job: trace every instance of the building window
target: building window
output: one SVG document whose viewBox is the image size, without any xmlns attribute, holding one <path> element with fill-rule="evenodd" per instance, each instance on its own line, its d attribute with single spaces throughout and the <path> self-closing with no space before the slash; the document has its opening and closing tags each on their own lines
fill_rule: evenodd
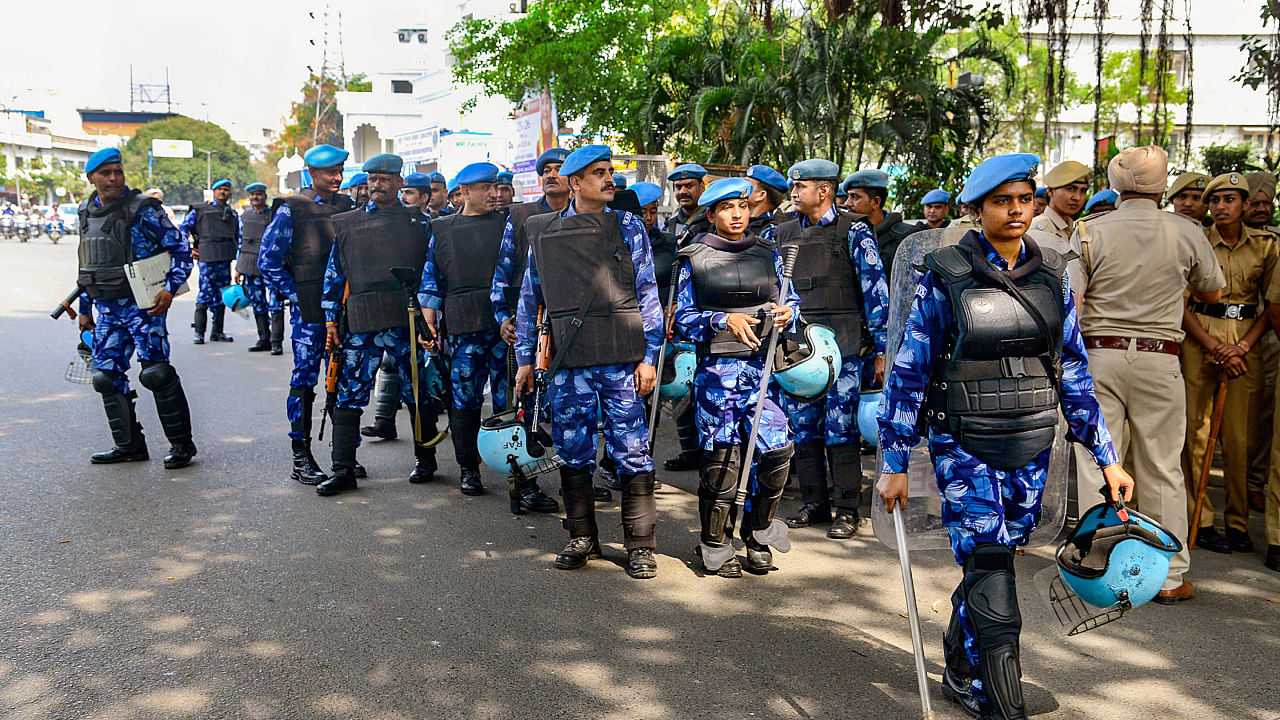
<svg viewBox="0 0 1280 720">
<path fill-rule="evenodd" d="M 405 94 L 412 93 L 413 89 L 412 82 L 405 80 L 392 80 L 392 92 L 396 94 Z"/>
<path fill-rule="evenodd" d="M 399 42 L 408 44 L 412 38 L 412 33 L 405 31 L 399 31 L 397 35 Z"/>
<path fill-rule="evenodd" d="M 1169 50 L 1170 60 L 1170 69 L 1174 76 L 1176 87 L 1180 89 L 1187 89 L 1187 56 L 1186 51 Z"/>
</svg>

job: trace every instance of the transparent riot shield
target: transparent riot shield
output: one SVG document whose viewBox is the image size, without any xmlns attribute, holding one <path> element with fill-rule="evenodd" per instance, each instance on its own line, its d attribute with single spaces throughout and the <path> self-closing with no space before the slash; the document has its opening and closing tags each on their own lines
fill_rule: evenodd
<svg viewBox="0 0 1280 720">
<path fill-rule="evenodd" d="M 886 374 L 890 371 L 901 340 L 921 273 L 916 268 L 927 254 L 938 248 L 956 244 L 971 228 L 939 228 L 913 233 L 903 240 L 896 253 L 889 285 L 889 314 L 887 322 Z M 903 516 L 909 549 L 949 549 L 948 533 L 942 523 L 942 504 L 926 440 L 922 440 L 911 452 L 908 474 L 908 503 Z M 1050 457 L 1046 482 L 1042 497 L 1041 518 L 1028 543 L 1029 548 L 1051 543 L 1063 526 L 1067 508 L 1068 460 L 1070 453 L 1065 422 L 1060 421 Z M 872 524 L 876 537 L 887 546 L 897 548 L 893 518 L 885 512 L 884 504 L 876 495 L 872 502 Z M 880 474 L 882 449 L 877 448 L 876 479 Z"/>
</svg>

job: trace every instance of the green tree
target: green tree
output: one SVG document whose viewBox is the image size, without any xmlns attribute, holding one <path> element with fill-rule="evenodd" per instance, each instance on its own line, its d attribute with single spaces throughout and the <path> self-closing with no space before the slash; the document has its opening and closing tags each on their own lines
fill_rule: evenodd
<svg viewBox="0 0 1280 720">
<path fill-rule="evenodd" d="M 1246 173 L 1258 168 L 1250 163 L 1254 148 L 1248 144 L 1216 144 L 1207 146 L 1201 149 L 1201 158 L 1207 173 L 1212 177 L 1231 172 Z"/>
<path fill-rule="evenodd" d="M 340 147 L 344 146 L 344 135 L 341 115 L 336 106 L 336 93 L 340 91 L 367 92 L 372 91 L 372 85 L 362 73 L 343 78 L 325 77 L 322 82 L 319 76 L 311 74 L 301 89 L 301 99 L 292 103 L 290 114 L 276 141 L 272 144 L 267 160 L 273 164 L 286 154 L 301 154 L 316 144 L 328 144 Z"/>
<path fill-rule="evenodd" d="M 24 169 L 23 189 L 34 202 L 50 204 L 57 202 L 76 202 L 87 196 L 91 189 L 83 172 L 73 165 L 65 163 L 55 158 L 37 158 Z M 61 197 L 57 193 L 58 188 L 62 188 L 64 193 Z"/>
<path fill-rule="evenodd" d="M 1141 145 L 1149 142 L 1165 145 L 1167 150 L 1173 150 L 1169 138 L 1174 126 L 1174 116 L 1170 106 L 1185 103 L 1187 90 L 1178 88 L 1176 75 L 1171 71 L 1160 73 L 1163 77 L 1158 79 L 1154 62 L 1149 62 L 1145 78 L 1140 76 L 1142 62 L 1139 50 L 1105 53 L 1103 64 L 1102 102 L 1098 110 L 1101 121 L 1100 137 L 1128 135 L 1123 144 Z M 1125 119 L 1128 112 L 1142 108 L 1143 126 Z M 1151 131 L 1153 115 L 1160 132 L 1153 139 Z M 1163 102 L 1157 102 L 1159 82 L 1163 82 Z"/>
<path fill-rule="evenodd" d="M 227 132 L 218 125 L 185 117 L 172 117 L 145 124 L 125 145 L 122 152 L 127 181 L 131 187 L 145 188 L 150 185 L 160 187 L 166 194 L 166 202 L 174 204 L 191 204 L 201 201 L 206 184 L 206 155 L 201 150 L 214 151 L 208 158 L 209 176 L 213 180 L 227 177 L 238 190 L 256 178 L 251 167 L 248 150 L 233 141 Z M 154 158 L 151 181 L 148 186 L 148 156 L 152 140 L 157 138 L 191 140 L 196 151 L 193 158 Z"/>
</svg>

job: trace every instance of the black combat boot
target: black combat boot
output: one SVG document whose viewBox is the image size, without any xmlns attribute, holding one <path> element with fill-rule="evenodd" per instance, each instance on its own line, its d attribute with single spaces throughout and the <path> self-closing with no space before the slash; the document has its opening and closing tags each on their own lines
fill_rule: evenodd
<svg viewBox="0 0 1280 720">
<path fill-rule="evenodd" d="M 611 456 L 607 455 L 599 462 L 599 480 L 602 485 L 608 489 L 621 492 L 623 488 L 622 483 L 617 472 L 617 465 L 615 460 Z"/>
<path fill-rule="evenodd" d="M 423 484 L 433 480 L 438 467 L 435 450 L 415 443 L 414 447 L 415 459 L 415 466 L 408 479 L 411 484 Z"/>
<path fill-rule="evenodd" d="M 757 476 L 750 509 L 743 519 L 742 534 L 747 561 L 742 567 L 753 574 L 764 574 L 773 568 L 771 551 L 768 546 L 756 540 L 755 533 L 769 528 L 773 523 L 789 471 L 794 452 L 793 445 L 789 444 L 784 447 L 762 453 L 756 467 Z"/>
<path fill-rule="evenodd" d="M 282 355 L 283 351 L 283 341 L 284 323 L 283 312 L 273 312 L 270 316 L 270 354 L 274 356 Z"/>
<path fill-rule="evenodd" d="M 359 440 L 359 422 L 361 411 L 356 408 L 335 408 L 333 413 L 332 456 L 334 475 L 316 486 L 317 495 L 332 496 L 343 492 L 358 489 L 355 472 L 356 462 L 356 450 Z"/>
<path fill-rule="evenodd" d="M 270 322 L 268 314 L 255 314 L 254 317 L 258 334 L 258 339 L 256 343 L 248 348 L 248 352 L 261 352 L 271 350 L 270 329 Z"/>
<path fill-rule="evenodd" d="M 707 573 L 729 578 L 741 578 L 742 567 L 726 534 L 726 528 L 734 502 L 740 469 L 739 460 L 741 452 L 739 446 L 717 445 L 709 452 L 704 453 L 701 464 L 698 490 L 700 529 L 700 542 L 695 551 Z"/>
<path fill-rule="evenodd" d="M 964 648 L 964 635 L 959 618 L 959 608 L 963 600 L 963 584 L 957 587 L 952 596 L 953 612 L 947 629 L 943 638 L 945 665 L 942 677 L 942 697 L 958 705 L 973 718 L 982 718 L 981 707 L 973 694 L 971 685 L 973 671 Z"/>
<path fill-rule="evenodd" d="M 477 447 L 477 438 L 480 428 L 482 411 L 478 409 L 455 409 L 451 418 L 451 437 L 455 452 L 455 456 L 461 471 L 460 489 L 463 495 L 476 496 L 486 493 L 479 472 L 480 459 Z"/>
<path fill-rule="evenodd" d="M 212 318 L 212 323 L 209 336 L 210 341 L 217 342 L 233 342 L 234 338 L 228 335 L 223 332 L 226 307 L 224 304 L 211 308 Z"/>
<path fill-rule="evenodd" d="M 650 472 L 634 475 L 621 474 L 622 490 L 622 500 L 621 507 L 624 532 L 624 547 L 628 553 L 626 571 L 630 577 L 638 579 L 650 579 L 657 575 L 657 563 L 653 553 L 656 548 L 655 532 L 657 512 L 653 494 L 654 472 Z"/>
<path fill-rule="evenodd" d="M 310 486 L 318 485 L 328 479 L 316 462 L 312 453 L 311 442 L 312 417 L 314 407 L 315 391 L 310 388 L 301 388 L 291 387 L 290 396 L 298 400 L 300 408 L 300 420 L 291 424 L 291 433 L 301 437 L 292 438 L 293 468 L 291 478 L 299 483 Z"/>
<path fill-rule="evenodd" d="M 560 469 L 561 479 L 561 494 L 564 499 L 565 511 L 564 528 L 570 532 L 570 541 L 556 558 L 554 564 L 556 568 L 570 570 L 583 568 L 590 559 L 601 557 L 591 486 L 592 473 L 586 468 L 575 469 L 565 466 Z"/>
<path fill-rule="evenodd" d="M 997 544 L 979 544 L 965 562 L 962 583 L 969 622 L 975 633 L 979 660 L 978 673 L 985 694 L 984 717 L 993 720 L 1027 720 L 1021 684 L 1019 640 L 1021 620 L 1016 593 L 1014 571 L 1014 554 L 1012 548 Z"/>
<path fill-rule="evenodd" d="M 804 528 L 816 524 L 831 522 L 831 514 L 826 479 L 826 465 L 825 444 L 819 443 L 796 444 L 792 462 L 804 505 L 797 513 L 785 520 L 786 524 L 792 528 Z"/>
<path fill-rule="evenodd" d="M 850 539 L 856 535 L 859 522 L 859 510 L 861 502 L 862 470 L 859 449 L 854 443 L 827 446 L 831 480 L 834 487 L 836 510 L 827 537 L 833 539 Z"/>
<path fill-rule="evenodd" d="M 190 464 L 197 451 L 192 439 L 192 430 L 189 406 L 178 375 L 170 363 L 143 361 L 138 380 L 148 389 L 152 391 L 157 411 L 162 427 L 171 447 L 163 462 L 166 469 L 178 469 Z"/>
<path fill-rule="evenodd" d="M 540 513 L 553 513 L 559 511 L 559 503 L 545 494 L 539 487 L 535 478 L 524 478 L 516 477 L 511 480 L 514 492 L 510 494 L 510 511 L 516 515 L 522 514 L 524 510 Z"/>
<path fill-rule="evenodd" d="M 120 393 L 114 383 L 114 373 L 98 371 L 93 374 L 93 386 L 100 392 L 114 444 L 110 450 L 93 454 L 90 462 L 94 464 L 111 464 L 123 462 L 150 460 L 142 428 L 136 419 L 135 404 L 136 392 L 132 391 L 127 395 Z"/>
<path fill-rule="evenodd" d="M 686 409 L 677 416 L 675 422 L 678 440 L 681 448 L 680 454 L 665 461 L 662 467 L 669 471 L 683 471 L 699 469 L 702 463 L 702 452 L 695 420 L 694 404 L 690 403 Z"/>
<path fill-rule="evenodd" d="M 195 305 L 194 318 L 192 326 L 194 330 L 193 344 L 201 345 L 205 343 L 205 335 L 208 323 L 208 311 L 207 306 L 200 304 Z"/>
</svg>

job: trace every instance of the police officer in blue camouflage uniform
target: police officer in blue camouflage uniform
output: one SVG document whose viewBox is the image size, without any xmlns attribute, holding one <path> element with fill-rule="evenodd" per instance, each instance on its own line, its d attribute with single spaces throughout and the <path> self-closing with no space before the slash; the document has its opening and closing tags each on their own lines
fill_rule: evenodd
<svg viewBox="0 0 1280 720">
<path fill-rule="evenodd" d="M 317 485 L 326 479 L 311 452 L 311 434 L 316 385 L 322 360 L 325 356 L 324 312 L 321 305 L 324 275 L 333 241 L 332 215 L 352 208 L 352 201 L 347 195 L 337 192 L 342 182 L 343 165 L 348 156 L 346 151 L 322 143 L 304 153 L 304 178 L 309 178 L 311 185 L 295 195 L 275 200 L 271 221 L 264 232 L 257 265 L 271 290 L 289 301 L 293 363 L 286 413 L 289 422 L 293 461 L 292 479 L 307 485 Z"/>
<path fill-rule="evenodd" d="M 249 206 L 240 213 L 240 242 L 235 263 L 236 282 L 242 286 L 250 302 L 258 331 L 258 342 L 248 348 L 249 353 L 273 350 L 272 335 L 272 315 L 279 315 L 282 329 L 282 313 L 274 292 L 268 289 L 257 264 L 263 234 L 271 218 L 271 212 L 267 202 L 267 189 L 265 183 L 255 182 L 246 186 L 245 191 L 249 200 Z"/>
<path fill-rule="evenodd" d="M 498 210 L 497 166 L 485 161 L 464 166 L 455 179 L 465 198 L 462 211 L 437 219 L 432 225 L 433 240 L 427 254 L 422 283 L 424 313 L 434 336 L 438 327 L 447 335 L 453 408 L 450 423 L 455 456 L 461 468 L 461 493 L 474 496 L 485 493 L 479 472 L 480 458 L 476 443 L 482 417 L 487 380 L 495 413 L 506 409 L 507 344 L 502 340 L 492 310 L 489 294 L 508 214 Z"/>
<path fill-rule="evenodd" d="M 655 362 L 662 343 L 662 318 L 646 231 L 638 217 L 606 208 L 614 196 L 610 148 L 590 144 L 569 154 L 559 171 L 567 178 L 575 198 L 563 212 L 538 215 L 525 222 L 530 251 L 517 313 L 517 392 L 530 392 L 534 382 L 533 354 L 537 339 L 536 319 L 539 306 L 546 308 L 555 350 L 550 362 L 547 395 L 554 444 L 565 465 L 560 469 L 569 543 L 556 558 L 556 567 L 575 570 L 600 553 L 591 482 L 596 458 L 596 440 L 601 418 L 606 443 L 622 480 L 622 519 L 628 560 L 625 571 L 636 579 L 656 576 L 654 476 L 642 398 L 654 390 L 657 380 Z"/>
<path fill-rule="evenodd" d="M 170 363 L 166 315 L 174 295 L 188 278 L 192 264 L 190 249 L 178 230 L 171 224 L 158 201 L 126 187 L 120 151 L 112 147 L 94 152 L 85 163 L 86 176 L 96 191 L 79 205 L 79 272 L 77 282 L 81 289 L 78 323 L 81 330 L 93 330 L 93 386 L 101 395 L 115 447 L 91 456 L 91 463 L 106 464 L 150 459 L 135 407 L 136 392 L 131 390 L 126 373 L 130 355 L 136 351 L 140 365 L 139 382 L 153 393 L 160 422 L 172 447 L 163 461 L 165 468 L 174 469 L 189 465 L 197 451 L 193 442 L 189 407 L 178 375 Z M 144 311 L 133 296 L 123 266 L 167 251 L 170 263 L 163 287 Z"/>
<path fill-rule="evenodd" d="M 361 172 L 352 175 L 350 179 L 342 185 L 340 189 L 346 190 L 356 207 L 361 207 L 369 201 L 368 178 L 367 173 Z"/>
<path fill-rule="evenodd" d="M 726 532 L 743 462 L 754 463 L 751 501 L 744 518 L 742 533 L 747 552 L 747 570 L 761 575 L 773 567 L 770 547 L 755 540 L 753 532 L 770 526 L 785 484 L 792 448 L 787 416 L 781 405 L 779 388 L 772 382 L 768 388 L 756 446 L 758 456 L 743 458 L 761 385 L 768 334 L 794 326 L 800 314 L 800 301 L 794 292 L 780 298 L 782 261 L 775 242 L 750 232 L 752 183 L 742 178 L 727 178 L 710 183 L 699 201 L 713 221 L 713 231 L 699 234 L 680 252 L 675 327 L 678 336 L 697 343 L 699 363 L 694 378 L 694 406 L 703 455 L 698 492 L 701 529 L 699 556 L 704 548 L 726 548 L 729 541 Z M 742 566 L 736 556 L 707 570 L 724 577 L 742 577 Z"/>
<path fill-rule="evenodd" d="M 208 338 L 212 341 L 232 342 L 234 338 L 224 333 L 225 308 L 221 292 L 231 284 L 231 263 L 235 260 L 240 242 L 239 219 L 229 203 L 232 193 L 231 180 L 222 179 L 215 182 L 212 187 L 213 201 L 192 206 L 178 229 L 190 240 L 193 257 L 198 261 L 199 277 L 199 290 L 196 300 L 193 344 L 204 344 L 209 315 L 214 317 Z"/>
<path fill-rule="evenodd" d="M 925 427 L 953 552 L 965 573 L 952 598 L 954 611 L 944 641 L 943 694 L 973 715 L 998 720 L 1026 719 L 1020 680 L 1019 641 L 1021 623 L 1014 580 L 1014 547 L 1025 544 L 1039 517 L 1049 458 L 1062 408 L 1071 438 L 1087 447 L 1102 470 L 1113 500 L 1129 498 L 1134 482 L 1119 465 L 1096 399 L 1066 273 L 1067 258 L 1024 237 L 1033 217 L 1037 155 L 1015 154 L 987 159 L 972 172 L 959 199 L 976 207 L 981 226 L 967 233 L 960 243 L 928 254 L 878 414 L 883 461 L 878 490 L 888 510 L 907 500 L 907 470 L 910 454 Z M 969 398 L 981 394 L 984 402 L 971 404 Z"/>
<path fill-rule="evenodd" d="M 924 216 L 926 223 L 930 229 L 946 228 L 950 223 L 948 217 L 951 194 L 940 188 L 935 188 L 924 195 L 921 201 Z"/>
<path fill-rule="evenodd" d="M 925 228 L 924 224 L 906 223 L 899 212 L 886 212 L 891 177 L 887 172 L 877 169 L 864 169 L 853 173 L 842 184 L 848 195 L 847 208 L 854 213 L 865 216 L 876 240 L 886 279 L 892 277 L 892 264 L 899 246 L 907 236 Z"/>
<path fill-rule="evenodd" d="M 444 208 L 432 216 L 432 219 L 449 215 L 458 212 L 462 203 L 461 196 L 456 177 L 449 180 L 446 186 L 446 197 L 448 201 Z"/>
<path fill-rule="evenodd" d="M 746 178 L 752 185 L 753 191 L 749 198 L 751 217 L 748 229 L 754 234 L 762 238 L 770 240 L 774 238 L 778 221 L 777 209 L 786 198 L 790 189 L 783 175 L 774 168 L 764 165 L 753 165 L 747 169 Z"/>
<path fill-rule="evenodd" d="M 500 170 L 497 174 L 497 178 L 495 185 L 498 195 L 496 209 L 500 211 L 504 211 L 514 203 L 514 175 L 511 171 Z"/>
<path fill-rule="evenodd" d="M 706 170 L 700 164 L 687 163 L 678 166 L 669 173 L 667 178 L 672 184 L 673 195 L 678 205 L 677 212 L 667 218 L 664 230 L 676 240 L 677 247 L 684 247 L 693 236 L 712 230 L 705 213 L 699 212 L 699 199 L 705 187 Z M 681 453 L 664 461 L 663 468 L 669 471 L 684 471 L 700 468 L 702 452 L 695 420 L 695 409 L 691 404 L 675 418 L 676 430 Z"/>
<path fill-rule="evenodd" d="M 419 378 L 427 378 L 426 351 L 434 347 L 429 340 L 411 337 L 407 313 L 409 294 L 391 273 L 391 268 L 410 267 L 418 281 L 415 293 L 424 293 L 422 278 L 431 236 L 431 221 L 415 208 L 406 208 L 399 200 L 403 162 L 399 155 L 383 154 L 369 159 L 361 169 L 368 174 L 369 203 L 333 217 L 334 239 L 325 274 L 322 304 L 325 314 L 327 347 L 339 349 L 338 395 L 333 416 L 333 476 L 316 487 L 318 495 L 331 496 L 357 488 L 356 451 L 360 441 L 359 422 L 363 407 L 367 405 L 384 352 L 391 355 L 401 376 L 402 398 L 421 423 L 424 439 L 434 436 L 438 402 L 423 387 L 415 400 L 410 382 L 412 357 L 416 354 Z M 415 442 L 415 466 L 408 479 L 414 484 L 432 480 L 437 467 L 434 449 Z M 422 349 L 410 347 L 416 341 Z"/>
<path fill-rule="evenodd" d="M 795 431 L 795 474 L 801 489 L 804 506 L 785 522 L 797 529 L 831 521 L 828 538 L 849 540 L 857 531 L 862 481 L 859 435 L 856 420 L 864 361 L 870 355 L 877 383 L 883 373 L 888 296 L 883 267 L 870 227 L 862 216 L 841 212 L 834 204 L 839 168 L 832 162 L 813 158 L 793 165 L 787 172 L 797 216 L 778 225 L 775 237 L 780 245 L 799 247 L 794 280 L 806 321 L 827 326 L 833 330 L 842 355 L 842 366 L 826 397 L 805 404 L 789 397 L 782 399 Z M 835 510 L 833 518 L 827 478 L 835 488 Z"/>
<path fill-rule="evenodd" d="M 447 183 L 446 179 L 442 173 L 437 171 L 428 173 L 431 191 L 428 205 L 430 218 L 434 219 L 440 211 L 448 205 L 447 190 Z"/>
</svg>

